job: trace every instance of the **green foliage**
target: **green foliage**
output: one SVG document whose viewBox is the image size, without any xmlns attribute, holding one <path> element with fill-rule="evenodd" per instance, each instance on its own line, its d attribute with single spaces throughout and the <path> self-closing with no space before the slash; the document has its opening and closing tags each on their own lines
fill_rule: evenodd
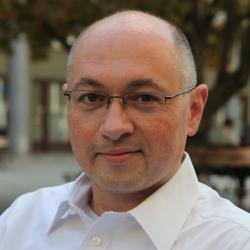
<svg viewBox="0 0 250 250">
<path fill-rule="evenodd" d="M 34 59 L 46 56 L 51 44 L 51 40 L 57 40 L 67 50 L 71 47 L 67 40 L 68 35 L 73 35 L 77 36 L 87 25 L 103 17 L 116 11 L 127 9 L 135 9 L 149 12 L 156 15 L 173 22 L 183 29 L 191 43 L 197 64 L 199 75 L 199 82 L 203 81 L 205 68 L 210 67 L 214 68 L 216 72 L 216 76 L 213 89 L 211 89 L 210 98 L 207 107 L 205 116 L 205 123 L 210 120 L 212 114 L 228 100 L 233 94 L 241 89 L 247 82 L 249 78 L 250 59 L 250 0 L 167 0 L 131 0 L 123 1 L 111 0 L 107 1 L 99 0 L 1 0 L 0 5 L 0 49 L 3 51 L 10 51 L 9 45 L 11 40 L 20 33 L 25 32 L 28 37 Z M 239 49 L 239 66 L 233 70 L 228 70 L 228 66 L 232 59 L 232 52 L 237 45 Z"/>
<path fill-rule="evenodd" d="M 96 0 L 38 0 L 3 0 L 0 5 L 0 19 L 1 23 L 0 48 L 4 50 L 9 41 L 19 33 L 24 32 L 28 35 L 34 56 L 45 55 L 50 45 L 51 39 L 57 39 L 66 49 L 70 49 L 66 41 L 67 36 L 72 34 L 76 35 L 80 33 L 84 27 L 101 18 L 116 11 L 127 9 L 136 9 L 146 11 L 172 21 L 183 28 L 186 31 L 190 30 L 191 24 L 187 22 L 190 17 L 192 6 L 189 1 L 185 0 L 179 1 L 166 1 L 160 0 L 156 1 L 146 0 L 142 1 L 136 0 L 119 1 L 115 0 L 106 1 Z M 2 45 L 4 40 L 5 46 Z"/>
</svg>

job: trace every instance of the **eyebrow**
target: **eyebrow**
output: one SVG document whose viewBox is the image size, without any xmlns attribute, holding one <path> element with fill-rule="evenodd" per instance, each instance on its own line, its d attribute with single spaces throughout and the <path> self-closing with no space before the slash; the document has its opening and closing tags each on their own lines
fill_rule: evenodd
<svg viewBox="0 0 250 250">
<path fill-rule="evenodd" d="M 94 79 L 89 78 L 85 77 L 82 77 L 79 81 L 75 83 L 73 88 L 76 90 L 77 89 L 79 89 L 83 87 L 89 87 L 104 88 L 104 84 L 103 84 L 100 82 Z"/>
<path fill-rule="evenodd" d="M 151 79 L 137 79 L 129 82 L 127 86 L 125 87 L 124 92 L 130 92 L 138 90 L 143 89 L 146 87 L 149 87 L 154 89 L 155 91 L 164 92 L 164 89 L 162 88 L 156 83 Z M 76 84 L 75 82 L 73 89 L 80 89 L 83 87 L 92 87 L 101 89 L 105 90 L 105 85 L 97 80 L 86 77 L 82 77 Z"/>
<path fill-rule="evenodd" d="M 151 79 L 135 79 L 137 80 L 133 80 L 125 87 L 126 92 L 130 92 L 135 90 L 144 89 L 145 87 L 149 87 L 152 88 L 157 91 L 164 92 L 164 89 L 162 88 L 156 83 Z"/>
</svg>

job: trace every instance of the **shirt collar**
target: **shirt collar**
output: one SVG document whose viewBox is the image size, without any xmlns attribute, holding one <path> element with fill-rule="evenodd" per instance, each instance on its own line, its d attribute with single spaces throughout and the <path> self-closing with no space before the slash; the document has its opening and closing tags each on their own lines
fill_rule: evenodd
<svg viewBox="0 0 250 250">
<path fill-rule="evenodd" d="M 180 231 L 192 209 L 193 206 L 198 197 L 198 181 L 192 163 L 188 154 L 185 154 L 185 158 L 177 173 L 166 183 L 154 193 L 140 204 L 129 212 L 138 222 L 149 236 L 155 245 L 157 249 L 162 250 L 171 249 Z"/>
<path fill-rule="evenodd" d="M 153 242 L 157 249 L 170 249 L 174 243 L 194 204 L 198 196 L 198 182 L 192 163 L 188 154 L 186 152 L 185 158 L 176 174 L 165 184 L 135 208 L 127 212 L 132 215 L 145 231 Z M 63 220 L 70 209 L 78 207 L 84 209 L 87 205 L 91 188 L 89 179 L 85 174 L 81 174 L 74 182 L 70 184 L 71 188 L 61 201 L 54 216 L 49 228 L 48 233 L 52 232 L 56 228 L 63 224 Z"/>
<path fill-rule="evenodd" d="M 61 225 L 63 224 L 63 220 L 67 214 L 68 213 L 72 215 L 72 210 L 76 212 L 78 211 L 79 212 L 81 207 L 83 209 L 87 207 L 87 205 L 91 188 L 89 179 L 83 172 L 76 180 L 71 183 L 65 185 L 70 185 L 70 186 L 69 190 L 59 202 L 58 206 L 56 208 L 55 215 L 54 215 L 51 223 L 50 224 L 47 232 L 50 233 L 55 229 Z"/>
</svg>

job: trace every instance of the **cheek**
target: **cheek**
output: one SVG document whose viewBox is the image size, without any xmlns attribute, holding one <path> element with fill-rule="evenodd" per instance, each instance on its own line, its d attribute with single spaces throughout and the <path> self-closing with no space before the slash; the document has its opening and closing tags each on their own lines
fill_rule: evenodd
<svg viewBox="0 0 250 250">
<path fill-rule="evenodd" d="M 83 158 L 87 151 L 87 149 L 91 143 L 93 143 L 94 136 L 95 132 L 95 126 L 91 120 L 85 119 L 83 119 L 79 113 L 73 111 L 68 113 L 68 119 L 69 133 L 72 147 L 73 151 L 77 158 L 78 157 Z"/>
<path fill-rule="evenodd" d="M 180 150 L 180 147 L 183 148 L 186 140 L 186 132 L 187 134 L 185 123 L 186 125 L 186 119 L 184 119 L 185 115 L 181 117 L 181 116 L 176 113 L 174 114 L 171 113 L 171 115 L 166 116 L 165 119 L 162 117 L 156 118 L 150 122 L 147 122 L 147 124 L 142 125 L 144 133 L 144 137 L 149 147 L 150 154 L 158 154 L 163 156 L 167 154 L 171 153 L 176 150 Z"/>
<path fill-rule="evenodd" d="M 171 135 L 173 134 L 172 130 L 172 126 L 168 119 L 163 120 L 162 118 L 157 118 L 148 123 L 147 121 L 147 123 L 143 125 L 141 124 L 142 129 L 143 127 L 143 136 L 146 141 L 146 143 L 149 147 L 148 149 L 150 154 L 156 154 L 168 149 L 170 142 L 171 140 L 172 142 Z"/>
</svg>

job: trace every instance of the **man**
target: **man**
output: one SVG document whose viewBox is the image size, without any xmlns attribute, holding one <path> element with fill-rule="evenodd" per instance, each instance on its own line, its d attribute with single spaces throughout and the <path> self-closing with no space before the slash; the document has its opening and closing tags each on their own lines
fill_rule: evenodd
<svg viewBox="0 0 250 250">
<path fill-rule="evenodd" d="M 97 249 L 123 250 L 140 249 L 158 249 L 162 250 L 177 249 L 223 250 L 250 249 L 250 219 L 249 215 L 222 198 L 213 190 L 198 182 L 189 156 L 184 151 L 187 136 L 193 136 L 197 131 L 208 94 L 207 88 L 204 84 L 197 85 L 194 62 L 189 46 L 182 32 L 173 25 L 148 14 L 135 11 L 126 11 L 113 15 L 91 25 L 79 38 L 73 47 L 69 59 L 67 84 L 63 85 L 65 94 L 68 98 L 68 122 L 72 147 L 75 156 L 84 173 L 76 181 L 57 187 L 43 189 L 20 197 L 0 218 L 0 249 L 4 250 Z"/>
</svg>

